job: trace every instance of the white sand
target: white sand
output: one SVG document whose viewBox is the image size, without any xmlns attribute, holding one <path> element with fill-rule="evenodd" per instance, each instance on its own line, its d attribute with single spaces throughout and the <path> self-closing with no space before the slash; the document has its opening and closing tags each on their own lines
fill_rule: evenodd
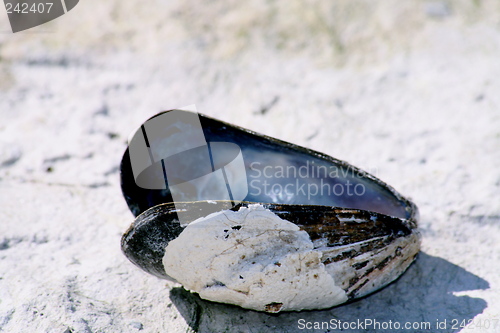
<svg viewBox="0 0 500 333">
<path fill-rule="evenodd" d="M 157 1 L 147 6 L 130 1 L 81 2 L 72 12 L 46 25 L 22 33 L 11 34 L 5 12 L 0 8 L 0 249 L 0 332 L 178 332 L 253 331 L 302 332 L 297 321 L 320 322 L 336 319 L 347 322 L 370 319 L 380 322 L 430 322 L 433 332 L 491 332 L 500 331 L 500 32 L 498 25 L 498 0 L 438 2 L 414 1 L 344 1 L 332 8 L 318 1 L 303 5 L 295 0 L 276 5 L 263 0 L 244 5 L 234 0 L 217 4 L 188 1 Z M 133 266 L 120 252 L 120 237 L 133 219 L 121 196 L 117 169 L 129 133 L 157 111 L 196 103 L 200 112 L 343 159 L 372 173 L 414 199 L 420 209 L 424 252 L 403 277 L 383 290 L 357 302 L 324 311 L 282 314 L 275 316 L 204 301 Z M 461 322 L 474 319 L 475 329 L 460 329 Z M 448 329 L 436 329 L 436 323 L 446 320 Z M 278 98 L 268 112 L 259 113 Z"/>
</svg>

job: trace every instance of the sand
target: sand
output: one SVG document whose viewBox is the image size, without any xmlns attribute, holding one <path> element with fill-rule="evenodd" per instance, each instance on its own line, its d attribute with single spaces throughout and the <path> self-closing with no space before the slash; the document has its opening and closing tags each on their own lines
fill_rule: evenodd
<svg viewBox="0 0 500 333">
<path fill-rule="evenodd" d="M 318 324 L 316 332 L 339 331 L 339 324 L 352 325 L 343 332 L 405 331 L 389 324 L 418 325 L 421 332 L 500 332 L 500 93 L 500 34 L 497 1 L 341 1 L 330 5 L 325 2 L 238 2 L 152 1 L 148 5 L 130 1 L 104 0 L 97 3 L 82 1 L 71 12 L 45 25 L 12 35 L 5 12 L 0 8 L 0 332 L 304 332 Z M 119 164 L 129 133 L 154 113 L 195 103 L 200 113 L 329 154 L 372 173 L 415 201 L 420 210 L 423 239 L 421 256 L 400 279 L 381 291 L 352 303 L 321 311 L 283 313 L 277 316 L 206 301 L 181 289 L 180 285 L 151 276 L 131 264 L 120 251 L 120 236 L 134 219 L 120 193 Z M 359 321 L 370 326 L 353 326 Z"/>
</svg>

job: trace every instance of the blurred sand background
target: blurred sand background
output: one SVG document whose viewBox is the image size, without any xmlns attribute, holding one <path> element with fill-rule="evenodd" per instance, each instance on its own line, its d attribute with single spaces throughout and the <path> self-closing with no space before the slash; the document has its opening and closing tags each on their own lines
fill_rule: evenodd
<svg viewBox="0 0 500 333">
<path fill-rule="evenodd" d="M 421 332 L 500 332 L 500 1 L 493 0 L 415 1 L 234 1 L 94 1 L 82 0 L 71 12 L 47 24 L 12 35 L 5 11 L 0 7 L 0 332 L 302 332 L 297 320 L 316 321 L 372 319 L 381 322 L 429 322 L 434 326 Z M 420 257 L 399 280 L 377 293 L 353 303 L 327 310 L 270 315 L 203 301 L 174 284 L 150 276 L 131 264 L 120 252 L 120 237 L 133 219 L 120 193 L 118 167 L 129 133 L 155 112 L 196 103 L 199 112 L 287 141 L 327 153 L 369 171 L 415 201 L 420 208 L 423 243 Z M 436 322 L 447 320 L 447 329 L 436 329 Z M 342 332 L 379 332 L 368 328 Z"/>
</svg>

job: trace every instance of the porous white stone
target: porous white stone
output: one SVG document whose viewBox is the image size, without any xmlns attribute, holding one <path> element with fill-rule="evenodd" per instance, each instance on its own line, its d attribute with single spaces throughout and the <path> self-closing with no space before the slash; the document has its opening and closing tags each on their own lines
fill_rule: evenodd
<svg viewBox="0 0 500 333">
<path fill-rule="evenodd" d="M 214 301 L 233 304 L 250 309 L 272 312 L 287 310 L 296 310 L 326 308 L 345 302 L 347 295 L 332 275 L 328 274 L 320 260 L 322 255 L 321 251 L 315 250 L 308 234 L 292 223 L 282 219 L 260 205 L 256 204 L 236 211 L 227 210 L 215 213 L 189 224 L 178 238 L 169 243 L 166 249 L 163 263 L 167 274 L 173 277 L 186 288 L 199 294 L 202 298 Z"/>
</svg>

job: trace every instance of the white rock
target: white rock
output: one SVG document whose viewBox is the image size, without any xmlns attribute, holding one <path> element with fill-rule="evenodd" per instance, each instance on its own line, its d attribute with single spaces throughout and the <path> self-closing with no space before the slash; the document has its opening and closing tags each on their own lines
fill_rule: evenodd
<svg viewBox="0 0 500 333">
<path fill-rule="evenodd" d="M 301 230 L 294 224 L 282 219 L 260 205 L 256 204 L 235 212 L 230 210 L 212 214 L 189 224 L 179 237 L 167 245 L 163 263 L 167 274 L 173 277 L 186 288 L 199 294 L 201 298 L 219 302 L 235 304 L 245 308 L 271 312 L 310 309 L 327 308 L 345 302 L 348 296 L 331 275 L 326 272 L 324 264 L 320 262 L 322 252 L 313 249 L 313 244 L 306 232 Z"/>
</svg>

